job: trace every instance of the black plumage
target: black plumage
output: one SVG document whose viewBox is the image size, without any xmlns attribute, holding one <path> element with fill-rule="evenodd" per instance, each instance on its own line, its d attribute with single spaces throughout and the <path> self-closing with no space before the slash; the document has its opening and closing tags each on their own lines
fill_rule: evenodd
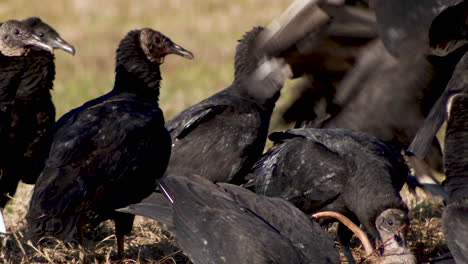
<svg viewBox="0 0 468 264">
<path fill-rule="evenodd" d="M 375 10 L 375 14 L 379 30 L 379 34 L 388 50 L 394 55 L 398 57 L 409 57 L 422 54 L 432 54 L 442 56 L 447 55 L 467 42 L 466 35 L 466 24 L 465 20 L 467 8 L 466 1 L 460 0 L 433 0 L 411 1 L 399 0 L 401 1 L 371 0 L 371 7 Z"/>
<path fill-rule="evenodd" d="M 457 63 L 450 80 L 446 86 L 445 89 L 437 101 L 433 106 L 408 148 L 409 153 L 413 153 L 420 158 L 424 158 L 428 153 L 428 149 L 432 140 L 434 140 L 436 134 L 446 119 L 446 115 L 444 110 L 450 96 L 459 93 L 468 93 L 468 80 L 464 77 L 468 71 L 468 48 L 465 47 L 454 53 L 462 52 L 463 57 Z"/>
<path fill-rule="evenodd" d="M 336 88 L 336 93 L 333 92 L 333 85 L 324 85 L 321 77 L 313 79 L 312 84 L 317 86 L 318 91 L 313 94 L 306 94 L 317 104 L 307 104 L 308 111 L 301 112 L 304 118 L 312 121 L 299 122 L 296 127 L 349 128 L 362 131 L 381 138 L 390 142 L 403 150 L 407 149 L 423 123 L 425 118 L 446 86 L 456 64 L 467 48 L 459 48 L 467 41 L 463 39 L 466 31 L 465 18 L 466 4 L 459 1 L 428 1 L 372 1 L 375 10 L 381 37 L 387 50 L 380 44 L 372 43 L 363 49 L 358 61 Z M 429 153 L 427 160 L 431 168 L 442 171 L 442 163 L 440 147 L 437 141 L 432 136 L 425 144 Z M 314 109 L 325 108 L 323 115 L 314 115 Z M 454 28 L 454 30 L 442 30 L 445 28 Z M 440 58 L 433 55 L 447 55 Z M 424 173 L 417 171 L 418 176 Z M 305 86 L 310 86 L 310 80 Z M 323 108 L 323 101 L 327 102 Z"/>
<path fill-rule="evenodd" d="M 362 47 L 374 39 L 378 37 L 376 24 L 373 12 L 367 8 L 358 7 L 350 5 L 337 5 L 323 3 L 319 6 L 333 18 L 325 28 L 315 36 L 304 41 L 299 52 L 287 54 L 286 59 L 291 66 L 294 77 L 304 77 L 300 83 L 293 88 L 300 94 L 288 107 L 281 117 L 287 122 L 311 120 L 318 123 L 325 112 L 334 114 L 334 107 L 333 100 L 337 86 L 354 65 Z"/>
<path fill-rule="evenodd" d="M 229 87 L 188 108 L 166 123 L 167 128 L 171 135 L 172 141 L 172 153 L 168 168 L 168 175 L 176 171 L 190 171 L 216 182 L 241 182 L 244 174 L 262 153 L 265 144 L 272 112 L 284 81 L 289 77 L 285 71 L 285 67 L 282 63 L 274 64 L 272 71 L 265 76 L 257 78 L 256 73 L 261 72 L 260 60 L 264 55 L 256 50 L 256 38 L 262 31 L 262 27 L 257 27 L 245 34 L 236 48 L 234 81 Z M 266 66 L 271 65 L 270 61 L 266 61 Z"/>
<path fill-rule="evenodd" d="M 238 44 L 236 50 L 234 68 L 234 81 L 230 86 L 183 111 L 171 120 L 167 122 L 166 126 L 171 135 L 173 146 L 171 158 L 168 168 L 168 176 L 177 171 L 187 171 L 195 173 L 216 182 L 225 182 L 238 183 L 242 182 L 245 173 L 261 154 L 265 145 L 269 125 L 272 112 L 284 82 L 292 75 L 290 69 L 282 60 L 283 52 L 300 49 L 300 44 L 309 35 L 320 30 L 329 21 L 329 17 L 313 2 L 295 1 L 284 13 L 273 21 L 271 26 L 266 28 L 256 27 L 244 35 Z"/>
<path fill-rule="evenodd" d="M 466 50 L 468 26 L 466 19 L 468 12 L 468 2 L 461 0 L 435 0 L 413 1 L 397 1 L 375 0 L 371 2 L 375 10 L 381 36 L 385 45 L 392 54 L 401 58 L 434 55 L 444 57 L 456 52 L 462 47 Z M 432 142 L 444 120 L 444 106 L 451 93 L 447 86 L 446 92 L 437 94 L 436 99 L 442 94 L 438 101 L 432 108 L 425 125 L 418 131 L 407 150 L 422 159 L 426 157 L 430 151 Z M 441 91 L 446 87 L 447 83 L 440 82 Z M 453 64 L 445 66 L 452 67 L 459 60 L 455 60 Z"/>
<path fill-rule="evenodd" d="M 399 192 L 409 173 L 403 157 L 389 144 L 379 139 L 362 133 L 344 129 L 308 129 L 289 130 L 272 133 L 269 138 L 274 142 L 273 147 L 268 150 L 254 166 L 248 176 L 253 181 L 248 184 L 254 187 L 256 193 L 272 197 L 281 197 L 291 202 L 304 212 L 311 213 L 320 210 L 327 210 L 339 212 L 357 223 L 362 224 L 365 230 L 374 238 L 380 238 L 376 225 L 376 219 L 389 209 L 395 209 L 402 214 L 393 214 L 393 222 L 407 223 L 407 206 L 402 202 Z M 339 238 L 345 247 L 351 234 L 341 226 L 339 230 Z M 404 232 L 399 236 L 404 240 Z"/>
<path fill-rule="evenodd" d="M 6 196 L 15 191 L 17 182 L 11 176 L 13 172 L 11 166 L 14 151 L 16 146 L 10 144 L 10 138 L 15 132 L 12 127 L 12 114 L 15 108 L 15 98 L 18 88 L 22 81 L 24 75 L 28 69 L 24 67 L 25 63 L 29 59 L 28 56 L 33 56 L 31 49 L 33 46 L 46 52 L 51 53 L 53 49 L 50 45 L 33 33 L 30 28 L 18 21 L 14 20 L 10 20 L 1 24 L 0 29 L 1 38 L 0 43 L 0 66 L 1 70 L 0 79 L 0 173 L 0 211 L 4 207 L 9 198 Z"/>
<path fill-rule="evenodd" d="M 46 149 L 46 134 L 48 134 L 55 122 L 55 109 L 50 92 L 53 87 L 53 81 L 55 77 L 55 70 L 54 55 L 48 51 L 34 48 L 28 52 L 28 55 L 23 58 L 18 66 L 22 68 L 22 74 L 18 83 L 15 97 L 11 112 L 11 121 L 9 138 L 7 143 L 11 149 L 8 173 L 3 176 L 8 183 L 2 188 L 9 187 L 1 191 L 1 193 L 8 193 L 9 196 L 14 196 L 18 182 L 21 180 L 26 183 L 33 184 L 39 175 L 42 167 Z M 23 24 L 28 27 L 45 42 L 46 42 L 55 49 L 61 49 L 74 54 L 74 47 L 61 38 L 59 34 L 52 28 L 37 17 L 32 17 L 21 21 Z M 0 207 L 3 208 L 8 200 L 8 196 L 3 196 L 0 200 Z"/>
<path fill-rule="evenodd" d="M 176 242 L 193 263 L 339 263 L 339 257 L 331 239 L 319 226 L 291 204 L 283 199 L 266 197 L 255 194 L 241 187 L 232 184 L 222 183 L 215 184 L 197 175 L 174 176 L 166 179 L 167 188 L 173 195 L 174 203 L 165 203 L 167 210 L 163 210 L 164 204 L 157 200 L 144 202 L 127 207 L 124 211 L 149 217 L 162 222 L 175 234 Z M 172 212 L 172 219 L 160 213 L 165 212 Z"/>
<path fill-rule="evenodd" d="M 426 116 L 449 81 L 457 63 L 466 50 L 466 48 L 459 49 L 444 57 L 426 56 L 422 53 L 417 56 L 396 58 L 389 53 L 380 41 L 376 40 L 364 48 L 356 64 L 339 85 L 333 102 L 340 109 L 320 123 L 312 122 L 303 122 L 302 127 L 339 128 L 346 128 L 364 132 L 388 141 L 402 151 L 406 150 L 424 122 Z M 421 185 L 433 194 L 445 196 L 437 181 L 432 177 L 432 171 L 428 168 L 421 168 L 411 164 L 414 169 L 417 182 L 413 181 L 417 186 L 419 182 L 434 183 Z M 442 157 L 439 142 L 435 139 L 429 142 L 430 154 L 425 159 L 431 168 L 442 172 Z"/>
<path fill-rule="evenodd" d="M 81 229 L 85 223 L 95 224 L 110 218 L 115 220 L 119 255 L 123 254 L 123 235 L 131 231 L 134 215 L 117 213 L 113 210 L 137 202 L 155 190 L 156 179 L 162 176 L 169 160 L 171 140 L 169 134 L 165 128 L 163 114 L 158 105 L 158 100 L 161 76 L 159 67 L 167 54 L 176 54 L 192 59 L 193 55 L 173 42 L 161 33 L 148 28 L 128 32 L 120 43 L 116 53 L 115 84 L 112 91 L 69 112 L 59 119 L 55 126 L 48 156 L 45 167 L 37 181 L 26 218 L 33 234 L 38 236 L 51 235 L 62 239 L 72 235 L 74 226 L 78 227 L 79 240 L 81 240 Z"/>
<path fill-rule="evenodd" d="M 447 127 L 445 135 L 444 164 L 446 175 L 446 179 L 444 183 L 445 188 L 449 196 L 448 204 L 443 213 L 443 230 L 447 244 L 454 258 L 456 263 L 468 263 L 468 157 L 467 153 L 468 147 L 468 93 L 460 93 L 450 98 Z"/>
<path fill-rule="evenodd" d="M 436 62 L 437 66 L 428 61 L 423 55 L 413 59 L 395 58 L 388 53 L 380 41 L 376 41 L 365 48 L 354 69 L 350 72 L 339 86 L 334 101 L 341 109 L 319 126 L 326 128 L 347 128 L 361 131 L 387 140 L 402 150 L 406 149 L 424 121 L 425 117 L 448 81 L 457 59 L 452 57 Z M 438 142 L 433 142 L 429 162 L 433 168 L 441 169 L 441 157 Z M 302 125 L 306 127 L 310 125 L 306 123 Z M 401 78 L 404 74 L 405 78 Z"/>
</svg>

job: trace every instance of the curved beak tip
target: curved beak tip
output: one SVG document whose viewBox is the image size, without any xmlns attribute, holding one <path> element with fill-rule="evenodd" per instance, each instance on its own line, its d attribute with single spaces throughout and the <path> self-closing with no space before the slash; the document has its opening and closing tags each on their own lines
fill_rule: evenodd
<svg viewBox="0 0 468 264">
<path fill-rule="evenodd" d="M 191 52 L 187 50 L 182 50 L 184 51 L 179 51 L 178 54 L 185 58 L 192 60 L 194 59 L 194 56 L 192 52 L 191 54 Z"/>
<path fill-rule="evenodd" d="M 193 53 L 188 50 L 185 49 L 176 44 L 175 43 L 173 47 L 173 51 L 172 53 L 176 54 L 185 58 L 192 60 L 194 59 L 194 57 Z"/>
<path fill-rule="evenodd" d="M 70 45 L 68 45 L 64 47 L 64 49 L 67 53 L 68 52 L 74 56 L 76 52 L 76 48 L 75 50 L 74 46 Z"/>
<path fill-rule="evenodd" d="M 188 54 L 184 56 L 184 57 L 188 59 L 193 60 L 194 59 L 194 55 L 191 53 Z"/>
<path fill-rule="evenodd" d="M 62 40 L 63 41 L 55 41 L 51 43 L 55 50 L 56 49 L 60 49 L 64 51 L 73 55 L 75 55 L 76 51 L 75 47 L 73 45 L 69 44 L 66 42 Z"/>
</svg>

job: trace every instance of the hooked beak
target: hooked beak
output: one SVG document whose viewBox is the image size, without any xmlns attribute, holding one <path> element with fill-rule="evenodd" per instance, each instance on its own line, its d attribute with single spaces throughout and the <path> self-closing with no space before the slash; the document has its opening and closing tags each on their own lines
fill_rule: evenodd
<svg viewBox="0 0 468 264">
<path fill-rule="evenodd" d="M 75 55 L 75 51 L 76 51 L 73 45 L 70 44 L 64 40 L 58 37 L 58 38 L 49 41 L 49 42 L 55 50 L 56 49 L 61 49 L 73 55 Z"/>
<path fill-rule="evenodd" d="M 25 44 L 28 45 L 34 46 L 41 49 L 48 51 L 51 53 L 53 53 L 53 47 L 47 43 L 43 42 L 38 36 L 34 35 L 32 35 L 32 37 L 25 41 Z"/>
<path fill-rule="evenodd" d="M 166 51 L 167 54 L 173 54 L 181 56 L 191 60 L 194 59 L 194 55 L 189 51 L 183 48 L 177 44 L 175 43 L 171 43 L 173 44 L 169 46 Z"/>
</svg>

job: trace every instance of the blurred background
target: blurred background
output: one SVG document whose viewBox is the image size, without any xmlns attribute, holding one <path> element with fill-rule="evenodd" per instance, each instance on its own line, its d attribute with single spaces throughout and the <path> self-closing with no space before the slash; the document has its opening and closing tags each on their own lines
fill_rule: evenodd
<svg viewBox="0 0 468 264">
<path fill-rule="evenodd" d="M 52 93 L 57 112 L 57 118 L 72 109 L 111 90 L 114 82 L 115 51 L 120 41 L 129 30 L 146 27 L 155 29 L 170 37 L 173 41 L 195 54 L 195 60 L 190 61 L 177 56 L 168 56 L 161 68 L 163 80 L 161 85 L 160 104 L 167 120 L 187 107 L 230 85 L 234 74 L 234 54 L 237 41 L 245 32 L 258 25 L 266 26 L 288 6 L 291 0 L 242 0 L 238 1 L 212 0 L 109 0 L 105 1 L 85 0 L 0 0 L 0 21 L 37 16 L 57 30 L 64 39 L 76 47 L 75 57 L 60 50 L 55 52 L 56 74 Z M 16 238 L 0 239 L 0 264 L 4 259 L 9 264 L 50 263 L 51 259 L 43 256 L 50 254 L 54 260 L 70 263 L 78 260 L 78 253 L 65 246 L 39 252 L 25 246 L 26 252 L 21 245 L 27 244 L 24 216 L 29 203 L 33 186 L 21 184 L 14 198 L 4 210 L 7 225 Z M 177 253 L 182 264 L 187 261 L 172 245 L 171 238 L 161 231 L 155 222 L 137 218 L 135 235 L 127 240 L 129 244 L 127 254 L 134 259 L 144 259 L 149 263 L 175 263 L 173 255 Z M 95 251 L 107 258 L 115 245 L 113 241 L 101 244 Z M 98 231 L 104 238 L 112 234 L 112 224 L 108 224 Z M 282 98 L 278 105 L 285 104 Z"/>
<path fill-rule="evenodd" d="M 32 16 L 37 16 L 57 30 L 65 40 L 74 45 L 77 51 L 74 57 L 62 51 L 56 51 L 56 74 L 53 95 L 58 118 L 71 109 L 80 105 L 86 101 L 108 92 L 113 86 L 114 79 L 115 51 L 119 42 L 129 30 L 145 27 L 150 27 L 167 35 L 175 42 L 194 53 L 196 59 L 191 62 L 177 56 L 167 57 L 162 67 L 162 78 L 160 104 L 167 120 L 185 108 L 228 86 L 233 78 L 233 58 L 236 44 L 243 34 L 254 26 L 259 25 L 266 26 L 288 6 L 291 1 L 285 0 L 243 0 L 239 1 L 209 0 L 142 0 L 135 1 L 119 0 L 102 1 L 88 0 L 43 0 L 39 1 L 23 0 L 0 1 L 0 21 L 11 19 L 22 19 Z"/>
<path fill-rule="evenodd" d="M 31 16 L 37 16 L 57 30 L 65 40 L 74 45 L 77 51 L 74 57 L 60 50 L 55 53 L 56 73 L 53 94 L 58 119 L 65 113 L 91 99 L 104 94 L 112 89 L 114 81 L 115 51 L 120 41 L 128 31 L 138 28 L 149 27 L 159 31 L 168 36 L 176 43 L 189 50 L 195 55 L 195 60 L 190 61 L 177 56 L 169 56 L 161 67 L 163 81 L 161 85 L 160 106 L 168 120 L 187 107 L 228 86 L 233 80 L 235 46 L 244 33 L 254 26 L 266 26 L 286 9 L 293 0 L 240 0 L 236 1 L 216 0 L 110 0 L 104 1 L 86 0 L 0 0 L 0 21 L 11 19 L 24 19 Z M 427 255 L 429 251 L 438 252 L 441 241 L 440 218 L 432 217 L 435 213 L 431 207 L 413 202 L 410 206 L 412 210 L 412 232 L 410 236 L 419 238 L 413 247 Z M 129 255 L 145 258 L 145 252 L 153 252 L 150 263 L 166 263 L 158 259 L 176 249 L 159 251 L 162 243 L 161 234 L 155 234 L 154 222 L 144 225 L 139 221 L 134 236 L 129 240 Z M 5 216 L 7 224 L 14 233 L 22 236 L 24 222 L 23 218 L 30 198 L 32 186 L 22 184 L 15 197 L 6 209 Z M 288 88 L 294 83 L 290 81 L 282 91 L 282 95 L 277 104 L 270 129 L 275 130 L 279 129 L 275 121 L 285 105 L 295 97 L 294 91 Z M 13 254 L 20 256 L 15 263 L 30 263 L 27 256 L 31 251 L 23 252 L 16 245 L 0 250 L 0 264 L 4 256 Z M 104 244 L 108 253 L 116 243 Z M 140 227 L 149 228 L 150 232 Z M 140 247 L 147 250 L 140 252 Z M 146 247 L 140 245 L 152 245 Z"/>
</svg>

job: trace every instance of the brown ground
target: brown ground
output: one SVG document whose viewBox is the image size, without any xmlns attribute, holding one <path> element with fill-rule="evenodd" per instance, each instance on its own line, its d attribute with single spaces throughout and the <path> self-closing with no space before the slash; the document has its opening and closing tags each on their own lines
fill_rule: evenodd
<svg viewBox="0 0 468 264">
<path fill-rule="evenodd" d="M 32 187 L 27 185 L 21 185 L 17 197 L 4 213 L 10 231 L 9 235 L 0 235 L 0 263 L 11 264 L 56 263 L 80 263 L 80 251 L 76 245 L 66 244 L 51 238 L 36 248 L 27 238 L 27 229 L 25 225 L 24 216 L 31 193 Z M 132 234 L 126 240 L 126 260 L 122 263 L 191 263 L 175 245 L 171 235 L 163 230 L 156 222 L 137 216 Z M 441 209 L 434 203 L 423 201 L 418 202 L 404 190 L 403 195 L 410 208 L 411 223 L 408 238 L 411 248 L 419 263 L 427 261 L 431 258 L 438 256 L 447 251 L 441 229 Z M 112 223 L 108 221 L 89 234 L 86 246 L 88 249 L 87 253 L 94 263 L 116 263 L 116 249 Z M 364 260 L 365 254 L 359 242 L 355 239 L 353 252 L 357 261 Z M 342 255 L 342 262 L 346 263 L 345 259 Z"/>
<path fill-rule="evenodd" d="M 160 102 L 167 119 L 188 106 L 227 86 L 233 79 L 233 55 L 236 42 L 244 32 L 256 25 L 266 25 L 289 5 L 290 0 L 253 0 L 231 1 L 209 0 L 173 0 L 169 1 L 141 0 L 137 1 L 119 0 L 105 1 L 105 8 L 103 1 L 81 0 L 44 0 L 40 1 L 22 0 L 0 1 L 0 22 L 12 18 L 21 19 L 31 16 L 38 16 L 58 30 L 65 39 L 77 47 L 77 55 L 71 56 L 60 51 L 56 52 L 57 75 L 54 84 L 53 98 L 57 108 L 57 117 L 88 100 L 103 94 L 111 89 L 114 76 L 114 55 L 118 42 L 128 30 L 147 26 L 159 30 L 195 54 L 194 62 L 172 57 L 167 59 L 162 68 L 163 80 Z M 0 235 L 0 264 L 65 263 L 79 263 L 79 251 L 76 247 L 53 241 L 36 248 L 28 242 L 24 218 L 31 193 L 32 186 L 22 185 L 14 199 L 5 210 L 5 217 L 10 233 L 6 235 Z M 172 238 L 153 221 L 137 217 L 133 233 L 126 241 L 126 263 L 190 263 L 174 245 Z M 440 225 L 440 210 L 435 205 L 410 199 L 412 224 L 409 237 L 412 248 L 420 262 L 445 251 Z M 116 256 L 116 250 L 112 224 L 107 222 L 94 232 L 88 246 L 95 249 L 92 254 L 98 263 L 111 263 L 111 259 Z M 294 96 L 286 86 L 276 108 L 280 109 Z M 358 247 L 354 250 L 357 259 L 364 255 L 362 248 Z"/>
</svg>

